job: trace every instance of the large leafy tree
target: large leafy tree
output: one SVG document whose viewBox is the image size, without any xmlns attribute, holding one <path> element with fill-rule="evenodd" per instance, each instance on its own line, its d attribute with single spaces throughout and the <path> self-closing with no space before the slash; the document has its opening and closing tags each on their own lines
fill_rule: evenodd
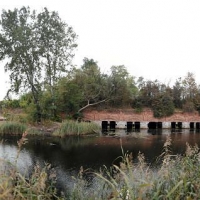
<svg viewBox="0 0 200 200">
<path fill-rule="evenodd" d="M 160 94 L 161 90 L 163 87 L 158 80 L 153 81 L 149 80 L 146 81 L 141 78 L 140 78 L 138 83 L 140 91 L 138 96 L 137 99 L 137 103 L 143 105 L 145 107 L 152 107 L 152 103 L 155 98 Z"/>
<path fill-rule="evenodd" d="M 59 80 L 57 90 L 58 102 L 57 100 L 56 104 L 58 108 L 57 111 L 60 113 L 62 113 L 68 116 L 75 115 L 73 114 L 77 113 L 83 100 L 83 95 L 82 90 L 79 85 L 75 82 L 75 80 L 67 76 L 68 77 L 63 77 L 63 78 Z"/>
<path fill-rule="evenodd" d="M 65 71 L 66 73 L 66 66 L 69 65 L 73 56 L 72 51 L 76 46 L 75 42 L 76 36 L 72 28 L 62 21 L 57 12 L 49 12 L 46 7 L 41 13 L 37 14 L 35 10 L 31 11 L 29 7 L 23 7 L 19 9 L 10 10 L 6 11 L 3 9 L 0 22 L 0 60 L 6 59 L 5 71 L 9 71 L 10 77 L 11 87 L 9 91 L 17 93 L 29 91 L 31 92 L 36 110 L 36 120 L 41 121 L 41 110 L 40 101 L 41 93 L 44 88 L 50 89 L 52 97 L 54 94 L 54 86 L 56 82 Z"/>
<path fill-rule="evenodd" d="M 135 95 L 136 95 L 137 89 L 135 85 L 135 82 L 134 77 L 130 76 L 125 66 L 124 65 L 121 65 L 117 66 L 112 66 L 111 69 L 111 74 L 109 78 L 111 83 L 110 90 L 111 88 L 111 92 L 110 105 L 113 105 L 117 107 L 122 106 L 130 106 L 131 103 Z"/>
<path fill-rule="evenodd" d="M 86 108 L 92 106 L 105 102 L 108 98 L 105 94 L 105 88 L 104 79 L 97 62 L 92 59 L 84 58 L 83 63 L 83 64 L 80 69 L 75 69 L 73 75 L 74 83 L 76 83 L 82 91 L 82 96 L 83 100 L 78 111 L 79 112 L 80 112 Z"/>
</svg>

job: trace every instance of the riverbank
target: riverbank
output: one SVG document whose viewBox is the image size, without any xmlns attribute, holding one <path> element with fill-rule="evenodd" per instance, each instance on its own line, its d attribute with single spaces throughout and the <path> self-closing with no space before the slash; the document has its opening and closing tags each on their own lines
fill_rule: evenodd
<svg viewBox="0 0 200 200">
<path fill-rule="evenodd" d="M 9 134 L 18 135 L 22 135 L 25 131 L 28 135 L 35 135 L 63 137 L 67 136 L 76 135 L 82 135 L 91 134 L 95 133 L 100 132 L 100 126 L 94 123 L 90 122 L 80 122 L 71 120 L 67 120 L 60 123 L 55 122 L 43 123 L 38 123 L 34 125 L 28 125 L 23 123 L 12 121 L 4 121 L 0 123 L 0 134 L 3 135 Z"/>
<path fill-rule="evenodd" d="M 173 115 L 166 117 L 159 118 L 155 118 L 153 115 L 153 111 L 149 108 L 145 108 L 142 112 L 138 113 L 134 109 L 130 108 L 118 109 L 110 109 L 98 110 L 92 109 L 90 108 L 83 111 L 84 120 L 97 121 L 130 121 L 134 122 L 135 121 L 139 121 L 144 122 L 142 121 L 155 122 L 200 122 L 200 116 L 198 112 L 188 113 L 184 112 L 181 110 L 176 110 L 176 111 Z"/>
</svg>

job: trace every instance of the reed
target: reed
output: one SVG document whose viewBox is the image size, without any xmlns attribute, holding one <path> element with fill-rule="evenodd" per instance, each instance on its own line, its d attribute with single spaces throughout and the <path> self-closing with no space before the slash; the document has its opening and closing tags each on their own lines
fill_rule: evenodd
<svg viewBox="0 0 200 200">
<path fill-rule="evenodd" d="M 15 166 L 9 166 L 10 170 L 3 171 L 2 169 L 0 172 L 0 199 L 4 200 L 11 199 L 19 200 L 32 199 L 50 200 L 51 199 L 61 199 L 61 197 L 57 197 L 57 193 L 53 178 L 52 179 L 53 176 L 48 174 L 49 167 L 48 165 L 41 169 L 38 165 L 36 165 L 31 175 L 28 177 L 21 174 L 16 170 Z M 5 166 L 6 161 L 1 160 L 0 165 L 0 167 Z M 7 169 L 9 164 L 7 162 Z"/>
<path fill-rule="evenodd" d="M 44 136 L 44 131 L 42 130 L 40 130 L 34 127 L 29 127 L 31 128 L 27 128 L 26 131 L 29 137 L 30 136 Z"/>
<path fill-rule="evenodd" d="M 57 195 L 57 191 L 55 186 L 56 182 L 56 176 L 55 171 L 51 170 L 51 166 L 46 164 L 45 167 L 41 168 L 36 164 L 31 174 L 26 175 L 26 174 L 22 175 L 22 174 L 18 172 L 16 165 L 17 161 L 18 158 L 22 147 L 27 140 L 26 136 L 28 135 L 25 131 L 22 135 L 22 137 L 18 142 L 18 152 L 16 157 L 16 161 L 14 163 L 10 163 L 5 160 L 1 159 L 0 162 L 0 199 L 4 200 L 13 199 L 17 200 L 36 199 L 47 200 L 56 199 L 54 200 L 64 199 L 60 196 L 59 198 Z"/>
<path fill-rule="evenodd" d="M 93 200 L 111 199 L 116 200 L 161 199 L 199 199 L 200 195 L 200 154 L 199 147 L 186 144 L 187 149 L 184 155 L 173 155 L 171 148 L 171 140 L 169 136 L 164 145 L 162 154 L 158 158 L 159 165 L 157 168 L 153 168 L 146 162 L 143 154 L 139 153 L 137 158 L 138 162 L 134 163 L 132 154 L 124 152 L 122 147 L 122 154 L 119 165 L 114 165 L 108 169 L 105 165 L 102 167 L 99 172 L 94 172 L 81 168 L 77 178 L 74 178 L 74 183 L 73 187 L 61 196 L 57 196 L 57 192 L 55 188 L 55 181 L 56 175 L 54 172 L 49 174 L 50 166 L 48 165 L 41 169 L 36 165 L 31 176 L 26 177 L 17 172 L 16 168 L 10 168 L 12 170 L 3 170 L 8 168 L 0 166 L 0 199 L 60 199 Z M 18 142 L 19 152 L 26 139 L 26 132 Z M 89 179 L 87 178 L 88 173 L 93 177 Z M 6 165 L 8 164 L 4 161 L 0 163 L 1 164 Z"/>
<path fill-rule="evenodd" d="M 81 188 L 77 193 L 78 185 L 73 189 L 71 194 L 74 199 L 110 199 L 123 200 L 150 199 L 198 199 L 200 196 L 200 157 L 199 148 L 196 146 L 192 147 L 187 143 L 187 149 L 184 156 L 177 155 L 173 155 L 170 148 L 171 144 L 170 138 L 168 138 L 164 146 L 163 152 L 158 159 L 161 163 L 159 167 L 155 168 L 151 168 L 145 161 L 145 158 L 143 154 L 139 153 L 138 158 L 138 163 L 134 164 L 132 161 L 132 155 L 122 152 L 121 162 L 119 166 L 114 165 L 110 168 L 105 167 L 99 172 L 95 172 L 92 186 L 88 190 L 89 192 L 84 191 L 83 193 Z M 87 180 L 83 180 L 82 180 L 81 185 L 85 181 L 85 188 L 88 184 Z M 80 183 L 79 179 L 76 183 Z"/>
<path fill-rule="evenodd" d="M 82 135 L 95 133 L 99 131 L 100 131 L 100 127 L 96 124 L 92 122 L 80 122 L 69 120 L 65 120 L 67 121 L 62 122 L 61 126 L 55 131 L 53 133 L 54 136 L 58 136 L 63 137 L 71 135 Z"/>
<path fill-rule="evenodd" d="M 22 134 L 26 129 L 26 125 L 22 124 L 22 123 L 10 121 L 7 121 L 0 124 L 0 134 L 2 135 L 11 134 L 18 135 L 22 135 Z"/>
</svg>

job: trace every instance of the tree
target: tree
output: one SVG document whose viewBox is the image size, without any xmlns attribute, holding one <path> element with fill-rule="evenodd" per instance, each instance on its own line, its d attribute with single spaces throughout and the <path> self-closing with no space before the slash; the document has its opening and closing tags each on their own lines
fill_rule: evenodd
<svg viewBox="0 0 200 200">
<path fill-rule="evenodd" d="M 76 35 L 71 28 L 66 23 L 62 22 L 57 12 L 49 12 L 46 7 L 43 12 L 36 14 L 35 10 L 31 11 L 29 7 L 23 7 L 20 9 L 14 9 L 14 11 L 9 10 L 7 11 L 3 10 L 1 17 L 0 26 L 0 60 L 8 59 L 4 70 L 9 72 L 11 85 L 10 91 L 17 93 L 28 91 L 31 91 L 34 104 L 36 108 L 37 116 L 37 121 L 41 121 L 41 111 L 40 100 L 42 91 L 45 85 L 51 91 L 51 95 L 54 96 L 54 85 L 63 72 L 66 72 L 66 66 L 69 65 L 73 56 L 72 51 L 77 46 L 75 43 Z"/>
<path fill-rule="evenodd" d="M 152 103 L 152 111 L 153 109 L 154 117 L 155 117 L 159 118 L 169 116 L 173 114 L 174 112 L 174 108 L 175 110 L 172 98 L 169 93 L 165 92 L 155 97 Z"/>
<path fill-rule="evenodd" d="M 126 106 L 130 105 L 135 95 L 137 90 L 135 84 L 134 77 L 130 76 L 125 66 L 124 65 L 121 65 L 117 66 L 112 66 L 111 69 L 111 74 L 109 78 L 111 83 L 111 97 L 110 104 L 116 106 Z"/>
<path fill-rule="evenodd" d="M 83 63 L 83 64 L 80 69 L 75 69 L 74 74 L 74 80 L 76 84 L 78 84 L 79 87 L 82 91 L 83 103 L 82 101 L 81 108 L 77 111 L 80 112 L 89 106 L 93 106 L 104 102 L 109 98 L 105 96 L 104 95 L 104 86 L 103 77 L 101 73 L 100 69 L 97 63 L 97 62 L 92 59 L 84 58 Z"/>
<path fill-rule="evenodd" d="M 197 86 L 195 78 L 193 73 L 190 72 L 189 71 L 185 77 L 182 82 L 184 91 L 183 94 L 184 92 L 184 99 L 189 100 L 193 99 L 197 94 Z"/>
<path fill-rule="evenodd" d="M 183 101 L 183 88 L 184 90 L 182 83 L 182 79 L 180 78 L 178 79 L 177 79 L 173 87 L 172 93 L 174 105 L 177 109 L 178 108 L 182 109 Z"/>
<path fill-rule="evenodd" d="M 161 85 L 159 81 L 158 80 L 152 81 L 149 80 L 145 81 L 144 80 L 140 78 L 138 81 L 139 81 L 139 87 L 140 85 L 139 89 L 140 87 L 139 96 L 136 98 L 138 99 L 137 101 L 139 104 L 138 100 L 142 102 L 140 104 L 144 106 L 145 107 L 152 107 L 152 103 L 155 97 L 156 98 L 159 94 L 160 96 L 161 89 L 163 86 L 161 88 Z"/>
<path fill-rule="evenodd" d="M 73 115 L 78 112 L 83 101 L 82 89 L 80 88 L 78 84 L 76 84 L 74 80 L 69 78 L 70 77 L 64 77 L 60 79 L 58 83 L 57 90 L 58 101 L 56 102 L 57 110 L 60 113 L 64 113 L 64 114 L 69 116 Z"/>
</svg>

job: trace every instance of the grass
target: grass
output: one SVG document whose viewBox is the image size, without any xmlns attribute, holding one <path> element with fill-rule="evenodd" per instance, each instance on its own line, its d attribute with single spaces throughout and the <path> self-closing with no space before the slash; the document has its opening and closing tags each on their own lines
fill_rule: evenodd
<svg viewBox="0 0 200 200">
<path fill-rule="evenodd" d="M 93 199 L 97 200 L 104 199 L 128 200 L 151 199 L 199 199 L 200 195 L 200 157 L 199 148 L 196 146 L 192 147 L 187 143 L 187 149 L 184 156 L 177 155 L 173 155 L 170 150 L 171 141 L 169 137 L 164 146 L 163 153 L 158 158 L 160 165 L 157 169 L 149 167 L 145 160 L 144 154 L 139 153 L 138 158 L 138 163 L 133 165 L 132 159 L 132 155 L 124 153 L 122 148 L 122 160 L 119 166 L 114 165 L 110 168 L 105 167 L 99 172 L 95 172 L 92 186 L 88 188 L 88 192 L 82 190 L 90 183 L 83 179 L 77 181 L 78 185 L 74 188 L 69 196 L 74 196 L 68 199 Z M 80 182 L 82 185 L 80 188 Z"/>
<path fill-rule="evenodd" d="M 6 121 L 6 122 L 1 123 L 0 128 L 0 135 L 12 134 L 17 135 L 22 135 L 23 133 L 26 129 L 26 125 L 22 124 L 22 123 L 10 121 Z"/>
<path fill-rule="evenodd" d="M 92 122 L 80 122 L 69 120 L 67 120 L 59 124 L 55 123 L 50 124 L 44 123 L 30 126 L 20 122 L 14 121 L 5 121 L 1 123 L 0 124 L 0 135 L 22 135 L 26 130 L 26 134 L 27 132 L 29 136 L 42 136 L 46 135 L 51 136 L 56 136 L 63 137 L 71 135 L 82 135 L 95 133 L 99 133 L 100 131 L 100 126 Z"/>
<path fill-rule="evenodd" d="M 174 155 L 171 151 L 171 139 L 169 136 L 164 145 L 162 154 L 157 159 L 159 164 L 157 168 L 153 168 L 146 163 L 144 155 L 140 152 L 137 157 L 138 163 L 133 162 L 132 154 L 126 153 L 122 150 L 122 156 L 119 157 L 121 161 L 119 165 L 114 165 L 108 169 L 105 165 L 102 167 L 99 172 L 93 172 L 90 170 L 85 170 L 81 167 L 80 171 L 76 179 L 74 177 L 74 184 L 72 188 L 63 193 L 62 197 L 57 195 L 56 187 L 55 186 L 56 176 L 55 172 L 50 172 L 50 166 L 48 165 L 41 169 L 36 165 L 31 175 L 30 174 L 27 178 L 16 171 L 15 164 L 7 170 L 3 166 L 7 165 L 6 161 L 1 161 L 2 167 L 0 165 L 0 199 L 46 199 L 93 200 L 112 199 L 117 200 L 164 199 L 168 200 L 181 199 L 199 199 L 200 195 L 200 156 L 199 147 L 186 144 L 187 148 L 184 155 Z M 21 148 L 26 141 L 26 132 L 18 142 L 19 154 Z M 88 179 L 88 174 L 93 178 Z"/>
<path fill-rule="evenodd" d="M 57 199 L 55 186 L 52 185 L 54 184 L 48 184 L 54 182 L 50 180 L 46 171 L 49 167 L 41 169 L 37 166 L 35 166 L 32 175 L 28 178 L 27 178 L 16 171 L 14 170 L 9 173 L 1 172 L 0 174 L 1 178 L 0 179 L 0 199 L 4 200 L 5 199 L 17 199 L 15 200 L 22 199 L 45 199 L 43 200 L 50 199 Z"/>
<path fill-rule="evenodd" d="M 18 200 L 24 200 L 28 199 L 32 200 L 36 199 L 47 200 L 56 199 L 61 199 L 63 198 L 57 196 L 57 193 L 55 185 L 56 176 L 54 172 L 50 172 L 50 165 L 46 165 L 45 167 L 41 169 L 38 165 L 35 165 L 33 170 L 32 173 L 26 176 L 19 173 L 17 170 L 16 164 L 21 148 L 26 141 L 27 140 L 26 138 L 27 134 L 25 132 L 23 135 L 22 133 L 22 137 L 18 142 L 18 152 L 16 158 L 16 162 L 12 164 L 7 162 L 6 160 L 0 160 L 0 199 L 5 200 L 9 200 L 13 199 Z"/>
<path fill-rule="evenodd" d="M 99 131 L 100 131 L 100 126 L 92 122 L 80 122 L 69 120 L 67 120 L 63 122 L 59 128 L 55 131 L 53 133 L 54 136 L 58 136 L 63 137 L 71 135 L 82 135 L 95 133 Z"/>
</svg>

